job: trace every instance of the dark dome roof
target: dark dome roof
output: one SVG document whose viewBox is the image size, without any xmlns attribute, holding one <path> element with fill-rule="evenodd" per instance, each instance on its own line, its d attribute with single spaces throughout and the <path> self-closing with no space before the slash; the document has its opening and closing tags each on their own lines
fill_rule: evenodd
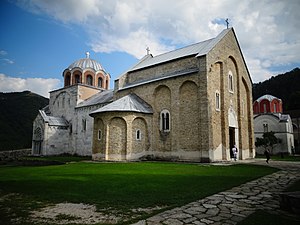
<svg viewBox="0 0 300 225">
<path fill-rule="evenodd" d="M 101 64 L 95 60 L 89 58 L 89 54 L 87 51 L 86 56 L 88 57 L 81 59 L 80 59 L 72 63 L 72 64 L 66 69 L 71 70 L 75 68 L 79 68 L 83 70 L 86 69 L 92 69 L 96 71 L 105 71 Z"/>
</svg>

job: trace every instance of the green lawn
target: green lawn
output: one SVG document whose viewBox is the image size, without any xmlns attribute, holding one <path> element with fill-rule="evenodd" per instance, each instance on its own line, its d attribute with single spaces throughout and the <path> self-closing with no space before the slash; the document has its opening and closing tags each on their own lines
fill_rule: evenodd
<svg viewBox="0 0 300 225">
<path fill-rule="evenodd" d="M 16 224 L 9 221 L 14 218 L 22 217 L 20 224 L 26 224 L 26 217 L 31 209 L 41 207 L 51 203 L 69 202 L 76 203 L 84 203 L 96 205 L 99 210 L 104 209 L 116 210 L 127 213 L 132 209 L 142 207 L 166 206 L 171 207 L 175 207 L 188 203 L 241 184 L 248 181 L 276 171 L 276 169 L 268 167 L 248 165 L 215 166 L 196 164 L 162 163 L 90 163 L 79 162 L 62 165 L 38 167 L 16 167 L 4 166 L 0 167 L 0 196 L 2 199 L 0 202 L 0 217 L 4 224 Z M 12 195 L 11 198 L 2 197 L 10 193 L 17 193 L 21 195 Z"/>
</svg>

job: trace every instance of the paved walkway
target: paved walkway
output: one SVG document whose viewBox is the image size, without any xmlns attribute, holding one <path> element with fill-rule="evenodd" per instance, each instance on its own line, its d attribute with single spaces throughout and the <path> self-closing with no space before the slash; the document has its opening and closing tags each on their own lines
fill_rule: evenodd
<svg viewBox="0 0 300 225">
<path fill-rule="evenodd" d="M 279 206 L 279 198 L 278 193 L 282 192 L 286 187 L 296 180 L 300 179 L 300 162 L 285 162 L 271 161 L 269 165 L 283 170 L 266 176 L 231 189 L 188 204 L 184 206 L 172 209 L 161 213 L 139 222 L 134 225 L 157 225 L 161 224 L 166 225 L 206 225 L 210 224 L 217 225 L 232 225 L 236 224 L 244 219 L 255 211 L 260 209 L 280 213 Z M 245 161 L 240 161 L 240 163 L 246 163 L 266 165 L 264 160 L 249 160 Z"/>
</svg>

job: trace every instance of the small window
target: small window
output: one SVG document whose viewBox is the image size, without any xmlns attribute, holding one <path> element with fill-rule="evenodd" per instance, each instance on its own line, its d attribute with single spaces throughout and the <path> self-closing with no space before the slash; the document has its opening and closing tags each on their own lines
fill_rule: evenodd
<svg viewBox="0 0 300 225">
<path fill-rule="evenodd" d="M 87 78 L 87 82 L 86 80 L 87 85 L 91 85 L 92 87 L 93 83 L 93 79 L 91 75 L 88 75 Z"/>
<path fill-rule="evenodd" d="M 265 102 L 263 105 L 263 109 L 264 113 L 267 113 L 267 106 Z"/>
<path fill-rule="evenodd" d="M 85 131 L 86 131 L 86 119 L 82 119 L 82 130 Z"/>
<path fill-rule="evenodd" d="M 98 79 L 98 87 L 101 88 L 102 88 L 103 82 L 103 80 L 100 76 Z"/>
<path fill-rule="evenodd" d="M 217 90 L 215 94 L 215 98 L 216 110 L 219 111 L 220 111 L 220 94 Z"/>
<path fill-rule="evenodd" d="M 231 71 L 229 71 L 228 78 L 228 83 L 229 91 L 232 92 L 234 91 L 233 84 L 233 76 Z"/>
<path fill-rule="evenodd" d="M 136 140 L 141 140 L 141 132 L 138 128 L 138 130 L 136 130 Z"/>
<path fill-rule="evenodd" d="M 102 140 L 102 132 L 99 128 L 98 133 L 98 140 Z"/>
<path fill-rule="evenodd" d="M 167 110 L 163 110 L 160 115 L 160 127 L 161 131 L 167 132 L 170 131 L 170 112 Z"/>
<path fill-rule="evenodd" d="M 268 132 L 268 125 L 269 124 L 265 123 L 263 125 L 263 132 L 266 133 Z"/>
<path fill-rule="evenodd" d="M 80 82 L 80 75 L 75 75 L 75 84 L 81 83 Z"/>
</svg>

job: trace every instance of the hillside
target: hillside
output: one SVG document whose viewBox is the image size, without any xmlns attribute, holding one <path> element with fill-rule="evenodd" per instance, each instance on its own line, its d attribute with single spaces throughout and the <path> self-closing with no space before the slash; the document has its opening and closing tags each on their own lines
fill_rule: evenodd
<svg viewBox="0 0 300 225">
<path fill-rule="evenodd" d="M 27 148 L 31 148 L 32 130 L 33 121 L 38 114 L 38 110 L 44 107 L 49 104 L 49 99 L 43 97 L 29 91 L 23 91 L 25 92 L 5 93 L 0 92 L 0 151 L 5 150 Z"/>
<path fill-rule="evenodd" d="M 267 80 L 263 82 L 260 82 L 256 84 L 253 84 L 253 101 L 263 95 L 268 94 L 275 96 L 283 100 L 283 111 L 294 110 L 300 110 L 300 68 L 296 68 L 292 70 L 283 74 L 278 75 Z"/>
</svg>

